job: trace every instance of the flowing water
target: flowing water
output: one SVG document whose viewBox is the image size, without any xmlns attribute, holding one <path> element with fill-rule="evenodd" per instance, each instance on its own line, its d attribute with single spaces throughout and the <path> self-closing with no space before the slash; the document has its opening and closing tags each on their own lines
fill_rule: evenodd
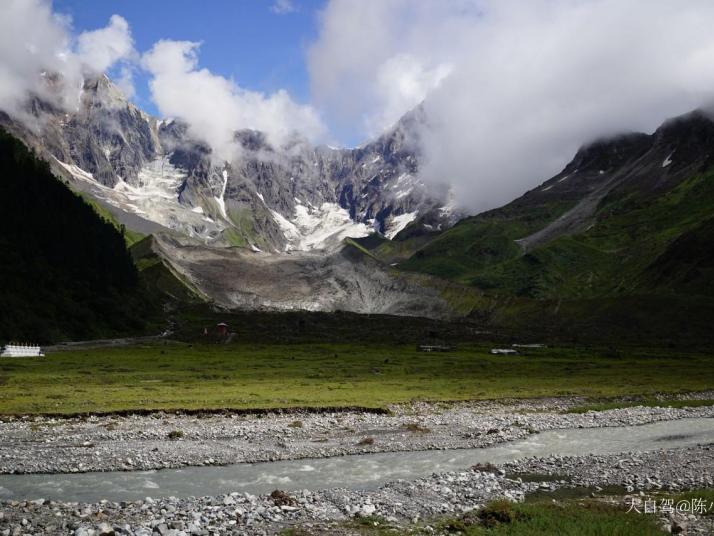
<svg viewBox="0 0 714 536">
<path fill-rule="evenodd" d="M 218 466 L 193 467 L 149 471 L 38 475 L 0 475 L 0 499 L 29 499 L 40 498 L 69 501 L 95 502 L 101 499 L 116 501 L 173 496 L 178 497 L 216 495 L 237 491 L 255 494 L 269 492 L 277 488 L 285 490 L 343 487 L 355 489 L 372 489 L 387 481 L 425 477 L 433 473 L 466 469 L 477 463 L 501 463 L 529 456 L 604 454 L 632 451 L 649 451 L 714 442 L 714 418 L 693 418 L 636 426 L 553 430 L 532 435 L 525 439 L 482 448 L 351 455 L 339 457 Z"/>
</svg>

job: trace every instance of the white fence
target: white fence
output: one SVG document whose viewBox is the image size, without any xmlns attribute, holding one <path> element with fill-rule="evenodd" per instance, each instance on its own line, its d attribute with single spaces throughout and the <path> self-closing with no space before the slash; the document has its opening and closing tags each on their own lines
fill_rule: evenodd
<svg viewBox="0 0 714 536">
<path fill-rule="evenodd" d="M 7 344 L 5 347 L 0 357 L 32 357 L 43 356 L 40 346 L 27 344 Z"/>
</svg>

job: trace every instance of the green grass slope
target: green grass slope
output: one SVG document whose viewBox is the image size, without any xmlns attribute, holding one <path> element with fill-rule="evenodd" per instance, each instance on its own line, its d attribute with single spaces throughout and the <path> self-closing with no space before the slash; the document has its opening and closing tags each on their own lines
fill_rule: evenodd
<svg viewBox="0 0 714 536">
<path fill-rule="evenodd" d="M 431 274 L 482 290 L 498 302 L 484 318 L 499 325 L 548 333 L 607 336 L 635 335 L 639 339 L 652 335 L 712 339 L 706 324 L 714 314 L 714 171 L 708 151 L 714 143 L 714 123 L 695 115 L 665 125 L 651 138 L 653 147 L 643 154 L 640 137 L 631 159 L 621 158 L 614 167 L 599 170 L 608 163 L 601 158 L 589 169 L 585 157 L 577 157 L 562 173 L 507 206 L 468 218 L 419 247 L 409 259 L 399 264 L 399 269 Z M 554 222 L 597 188 L 598 181 L 613 185 L 597 201 L 585 220 L 526 249 L 516 240 L 532 235 Z M 602 145 L 592 152 L 624 155 L 627 151 L 615 143 Z M 665 155 L 681 155 L 670 168 L 662 164 Z M 580 180 L 579 189 L 565 190 L 568 181 Z M 472 313 L 484 317 L 484 312 L 475 307 Z"/>
<path fill-rule="evenodd" d="M 438 235 L 417 251 L 406 261 L 400 264 L 401 269 L 423 272 L 469 284 L 491 267 L 503 264 L 520 257 L 522 250 L 515 240 L 536 231 L 563 213 L 572 206 L 573 202 L 569 200 L 558 200 L 545 199 L 536 203 L 525 203 L 519 200 L 499 209 L 461 220 L 453 227 Z M 494 286 L 482 283 L 483 287 Z"/>
<path fill-rule="evenodd" d="M 146 293 L 153 303 L 166 303 L 186 305 L 206 303 L 209 299 L 172 269 L 154 250 L 154 236 L 147 236 L 132 245 L 130 251 Z"/>
<path fill-rule="evenodd" d="M 97 214 L 105 220 L 113 225 L 120 233 L 124 239 L 127 247 L 130 247 L 143 239 L 146 235 L 128 228 L 117 220 L 110 210 L 109 210 L 98 201 L 86 193 L 80 193 L 83 200 L 93 207 Z"/>
<path fill-rule="evenodd" d="M 535 217 L 527 207 L 521 215 L 511 216 L 499 211 L 465 220 L 441 235 L 399 266 L 404 269 L 429 273 L 500 293 L 542 299 L 599 298 L 633 293 L 670 292 L 711 295 L 714 263 L 709 245 L 714 237 L 714 169 L 683 181 L 669 191 L 655 197 L 636 192 L 623 193 L 616 189 L 602 201 L 589 228 L 583 232 L 557 238 L 525 254 L 515 240 L 547 224 L 559 211 L 554 205 L 549 212 L 541 210 L 542 217 Z M 529 216 L 531 225 L 523 223 Z"/>
</svg>

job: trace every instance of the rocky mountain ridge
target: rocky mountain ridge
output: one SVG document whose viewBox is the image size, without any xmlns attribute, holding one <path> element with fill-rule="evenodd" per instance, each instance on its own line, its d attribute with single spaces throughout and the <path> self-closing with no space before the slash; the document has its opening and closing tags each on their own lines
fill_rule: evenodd
<svg viewBox="0 0 714 536">
<path fill-rule="evenodd" d="M 413 124 L 425 120 L 419 107 L 402 119 L 393 129 L 368 144 L 351 150 L 312 145 L 297 137 L 277 149 L 260 132 L 236 131 L 237 157 L 218 162 L 207 145 L 191 138 L 189 126 L 180 121 L 154 119 L 126 101 L 106 77 L 85 84 L 80 111 L 70 115 L 36 99 L 31 104 L 38 124 L 32 129 L 0 114 L 0 122 L 43 156 L 74 189 L 87 194 L 128 228 L 153 236 L 143 247 L 183 284 L 217 305 L 231 309 L 314 310 L 427 316 L 437 318 L 467 315 L 489 324 L 510 324 L 517 318 L 547 318 L 558 329 L 568 330 L 578 320 L 583 330 L 607 324 L 610 313 L 594 321 L 589 300 L 600 300 L 607 311 L 636 317 L 640 300 L 690 309 L 694 299 L 708 312 L 713 269 L 708 249 L 712 230 L 714 190 L 714 120 L 701 110 L 666 122 L 653 134 L 626 134 L 585 145 L 561 172 L 503 207 L 459 220 L 448 209 L 447 194 L 430 191 L 418 179 L 420 157 Z M 657 332 L 670 323 L 662 314 L 650 323 Z M 560 317 L 561 309 L 570 311 L 568 319 Z"/>
<path fill-rule="evenodd" d="M 390 239 L 416 218 L 431 212 L 441 225 L 450 225 L 455 217 L 444 209 L 447 195 L 432 192 L 417 178 L 419 154 L 414 137 L 414 123 L 423 120 L 419 108 L 408 114 L 395 127 L 374 141 L 354 149 L 313 146 L 297 136 L 283 147 L 273 148 L 261 132 L 245 130 L 235 132 L 237 152 L 229 161 L 219 161 L 205 143 L 191 137 L 188 126 L 178 120 L 157 120 L 131 104 L 105 75 L 85 82 L 77 112 L 67 113 L 38 98 L 32 99 L 29 109 L 37 124 L 30 128 L 3 114 L 0 123 L 53 163 L 56 172 L 70 181 L 74 189 L 86 192 L 111 209 L 127 227 L 143 232 L 169 229 L 209 245 L 222 246 L 231 245 L 269 252 L 322 249 L 338 245 L 345 236 L 360 237 L 376 231 Z"/>
</svg>

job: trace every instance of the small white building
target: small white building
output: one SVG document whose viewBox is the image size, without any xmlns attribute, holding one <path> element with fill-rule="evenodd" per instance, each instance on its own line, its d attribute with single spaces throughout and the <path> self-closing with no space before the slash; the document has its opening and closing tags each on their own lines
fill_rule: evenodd
<svg viewBox="0 0 714 536">
<path fill-rule="evenodd" d="M 18 344 L 12 343 L 6 345 L 0 357 L 34 357 L 45 356 L 39 345 L 25 344 Z"/>
<path fill-rule="evenodd" d="M 493 355 L 517 355 L 519 351 L 509 348 L 492 348 L 489 352 Z"/>
</svg>

